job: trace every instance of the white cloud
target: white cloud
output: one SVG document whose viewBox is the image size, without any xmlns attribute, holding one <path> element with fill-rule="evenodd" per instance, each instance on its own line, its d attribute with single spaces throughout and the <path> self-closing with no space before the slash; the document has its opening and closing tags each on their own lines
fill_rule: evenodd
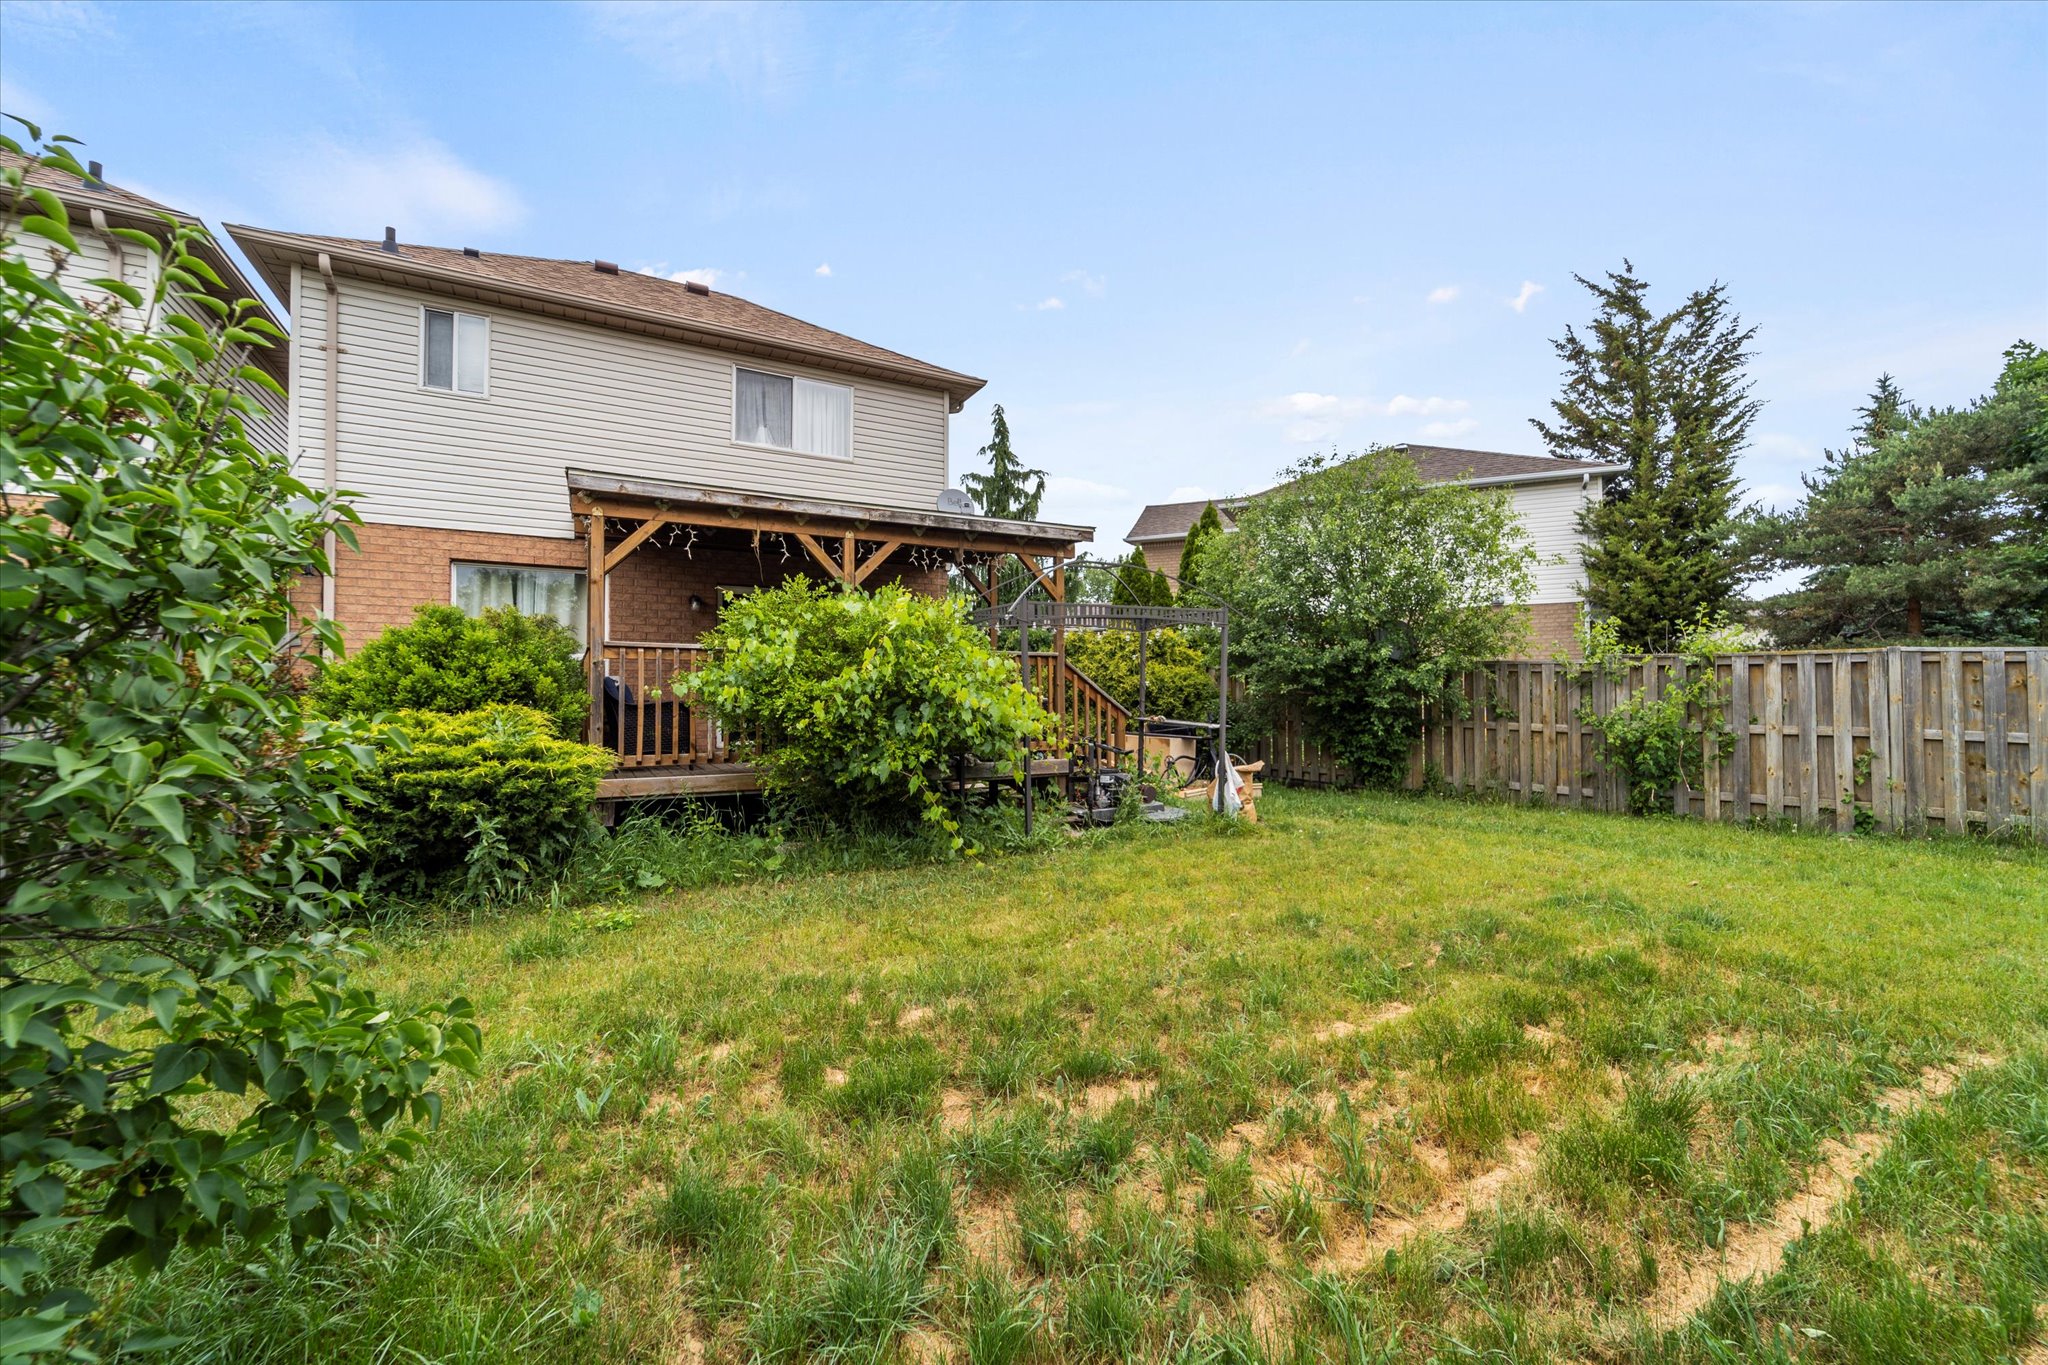
<svg viewBox="0 0 2048 1365">
<path fill-rule="evenodd" d="M 1445 285 L 1432 290 L 1427 297 L 1427 302 L 1434 305 L 1449 303 L 1457 298 L 1460 291 L 1457 285 Z"/>
<path fill-rule="evenodd" d="M 1050 296 L 1035 304 L 1018 304 L 1019 311 L 1054 311 L 1063 310 L 1066 306 L 1063 300 L 1056 296 Z"/>
<path fill-rule="evenodd" d="M 640 265 L 632 268 L 637 272 L 680 283 L 699 283 L 708 288 L 715 286 L 718 281 L 729 273 L 719 268 L 701 267 L 688 269 L 670 270 L 667 261 L 650 265 Z"/>
<path fill-rule="evenodd" d="M 601 0 L 584 7 L 597 31 L 678 82 L 693 83 L 719 78 L 733 86 L 773 95 L 800 83 L 808 60 L 801 11 L 794 5 L 721 3 L 717 0 L 660 4 L 631 3 L 626 0 Z"/>
<path fill-rule="evenodd" d="M 32 32 L 39 36 L 69 40 L 78 39 L 102 40 L 114 36 L 114 26 L 111 14 L 106 7 L 91 0 L 8 0 L 4 13 L 10 28 Z"/>
<path fill-rule="evenodd" d="M 1101 275 L 1091 275 L 1088 271 L 1076 269 L 1067 272 L 1061 277 L 1062 283 L 1076 283 L 1087 297 L 1101 297 L 1106 291 L 1106 277 Z"/>
<path fill-rule="evenodd" d="M 1424 424 L 1420 429 L 1421 435 L 1434 439 L 1447 439 L 1465 434 L 1477 428 L 1480 424 L 1476 419 L 1464 418 L 1451 421 L 1437 421 Z"/>
<path fill-rule="evenodd" d="M 1309 338 L 1302 338 L 1295 343 L 1291 350 L 1290 354 L 1295 357 L 1302 356 L 1311 350 L 1312 344 Z"/>
<path fill-rule="evenodd" d="M 511 184 L 464 164 L 447 146 L 427 138 L 395 146 L 379 144 L 347 145 L 321 133 L 304 140 L 291 155 L 279 159 L 269 185 L 286 212 L 321 229 L 364 238 L 380 236 L 383 224 L 395 225 L 401 240 L 428 241 L 466 230 L 497 230 L 515 225 L 527 214 L 523 201 Z"/>
<path fill-rule="evenodd" d="M 829 263 L 822 263 L 815 268 L 813 273 L 819 277 L 828 277 L 832 276 L 833 272 Z"/>
<path fill-rule="evenodd" d="M 1289 441 L 1307 443 L 1319 441 L 1335 434 L 1347 419 L 1363 414 L 1370 406 L 1364 399 L 1303 391 L 1268 400 L 1259 406 L 1261 416 L 1283 419 L 1283 436 Z"/>
<path fill-rule="evenodd" d="M 1529 303 L 1544 287 L 1533 282 L 1524 280 L 1516 296 L 1506 300 L 1508 306 L 1519 314 L 1524 312 Z"/>
<path fill-rule="evenodd" d="M 1073 476 L 1059 475 L 1049 475 L 1046 481 L 1047 494 L 1069 500 L 1090 499 L 1129 499 L 1132 495 L 1130 489 Z"/>
<path fill-rule="evenodd" d="M 1470 404 L 1467 400 L 1445 398 L 1437 396 L 1418 398 L 1405 395 L 1397 395 L 1384 405 L 1383 410 L 1387 416 L 1431 416 L 1461 412 L 1469 408 Z"/>
<path fill-rule="evenodd" d="M 1189 502 L 1198 500 L 1215 501 L 1220 495 L 1205 487 L 1201 486 L 1184 485 L 1173 488 L 1163 500 L 1168 503 Z"/>
</svg>

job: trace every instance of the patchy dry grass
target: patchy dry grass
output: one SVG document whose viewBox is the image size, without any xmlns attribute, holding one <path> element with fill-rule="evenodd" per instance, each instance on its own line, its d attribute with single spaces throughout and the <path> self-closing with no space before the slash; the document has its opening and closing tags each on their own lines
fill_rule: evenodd
<svg viewBox="0 0 2048 1365">
<path fill-rule="evenodd" d="M 599 934 L 508 922 L 388 951 L 373 975 L 402 996 L 471 995 L 487 1029 L 487 1074 L 456 1095 L 425 1160 L 392 1183 L 390 1221 L 298 1261 L 197 1257 L 134 1293 L 133 1308 L 190 1338 L 173 1356 L 223 1360 L 1252 1360 L 2001 1361 L 2039 1350 L 2048 1265 L 2048 858 L 1984 845 L 1854 840 L 1430 801 L 1269 792 L 1259 830 L 1163 832 L 967 866 L 768 882 L 648 899 L 632 927 Z"/>
</svg>

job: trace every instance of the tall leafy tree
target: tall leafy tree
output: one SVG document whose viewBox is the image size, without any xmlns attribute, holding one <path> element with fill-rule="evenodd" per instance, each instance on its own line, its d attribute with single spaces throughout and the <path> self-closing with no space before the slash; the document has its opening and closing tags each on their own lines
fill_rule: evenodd
<svg viewBox="0 0 2048 1365">
<path fill-rule="evenodd" d="M 1528 600 L 1535 560 L 1509 496 L 1497 490 L 1421 481 L 1412 462 L 1397 452 L 1374 451 L 1346 460 L 1317 455 L 1289 470 L 1287 481 L 1236 512 L 1237 533 L 1213 540 L 1203 564 L 1203 581 L 1231 610 L 1232 671 L 1249 685 L 1251 720 L 1270 724 L 1291 709 L 1365 781 L 1393 786 L 1403 776 L 1425 702 L 1446 696 L 1450 682 L 1476 663 L 1510 652 L 1525 635 L 1522 615 L 1498 604 Z"/>
<path fill-rule="evenodd" d="M 1184 593 L 1198 586 L 1201 562 L 1210 538 L 1224 534 L 1220 516 L 1212 501 L 1207 505 L 1185 539 L 1177 574 L 1179 592 Z"/>
<path fill-rule="evenodd" d="M 247 352 L 282 340 L 251 304 L 229 305 L 211 295 L 195 229 L 171 228 L 168 248 L 153 235 L 122 230 L 127 247 L 161 257 L 150 292 L 113 278 L 92 283 L 142 319 L 131 328 L 70 291 L 56 262 L 78 251 L 62 202 L 28 184 L 17 162 L 0 177 L 0 912 L 0 1357 L 90 1359 L 120 1348 L 125 1333 L 73 1278 L 82 1258 L 45 1258 L 55 1239 L 83 1237 L 94 1263 L 161 1267 L 176 1250 L 238 1234 L 253 1245 L 323 1236 L 351 1216 L 358 1173 L 404 1158 L 440 1103 L 429 1087 L 444 1062 L 473 1067 L 481 1042 L 467 1003 L 413 1007 L 384 1002 L 349 976 L 354 953 L 333 922 L 354 900 L 334 885 L 352 838 L 345 818 L 366 736 L 351 723 L 315 719 L 300 705 L 292 668 L 303 628 L 289 601 L 293 581 L 324 571 L 323 536 L 347 511 L 293 478 L 288 459 L 249 441 L 243 420 L 257 410 L 240 385 L 272 385 Z M 85 170 L 59 146 L 43 162 L 80 179 Z M 339 636 L 324 622 L 311 628 L 329 649 Z M 218 331 L 191 322 L 193 312 L 220 316 Z"/>
<path fill-rule="evenodd" d="M 1738 486 L 1734 461 L 1760 408 L 1744 372 L 1756 329 L 1743 327 L 1720 283 L 1692 292 L 1676 309 L 1660 314 L 1650 307 L 1648 285 L 1625 260 L 1623 270 L 1597 281 L 1575 276 L 1595 300 L 1596 314 L 1585 335 L 1570 327 L 1553 345 L 1564 364 L 1563 394 L 1552 402 L 1554 421 L 1532 420 L 1552 455 L 1622 465 L 1607 481 L 1605 498 L 1584 512 L 1586 600 L 1616 622 L 1624 644 L 1634 648 L 1664 648 L 1689 623 L 1724 610 L 1742 580 L 1736 530 Z"/>
<path fill-rule="evenodd" d="M 1822 469 L 1805 478 L 1806 497 L 1792 513 L 1760 519 L 1752 534 L 1776 566 L 1804 572 L 1801 588 L 1765 601 L 1757 613 L 1781 643 L 1799 645 L 1929 636 L 1980 641 L 2040 639 L 2048 612 L 2048 533 L 2048 356 L 2024 342 L 2007 351 L 2007 363 L 1992 393 L 1967 408 L 1923 413 L 1906 405 L 1887 375 L 1862 409 L 1850 447 L 1829 453 Z"/>
</svg>

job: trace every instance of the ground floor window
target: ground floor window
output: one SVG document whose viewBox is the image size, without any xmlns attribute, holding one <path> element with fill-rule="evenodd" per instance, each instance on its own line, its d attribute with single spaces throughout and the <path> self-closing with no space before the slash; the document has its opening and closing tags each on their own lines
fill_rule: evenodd
<svg viewBox="0 0 2048 1365">
<path fill-rule="evenodd" d="M 583 571 L 510 565 L 459 562 L 453 565 L 453 601 L 464 613 L 473 616 L 493 608 L 509 606 L 530 615 L 551 617 L 569 629 L 580 642 L 586 638 L 587 578 Z"/>
</svg>

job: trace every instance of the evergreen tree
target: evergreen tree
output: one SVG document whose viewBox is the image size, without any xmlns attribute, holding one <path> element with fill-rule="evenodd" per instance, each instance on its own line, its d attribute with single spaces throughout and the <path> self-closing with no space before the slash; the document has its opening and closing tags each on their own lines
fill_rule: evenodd
<svg viewBox="0 0 2048 1365">
<path fill-rule="evenodd" d="M 1211 537 L 1224 534 L 1221 520 L 1213 501 L 1207 505 L 1185 539 L 1178 569 L 1178 589 L 1183 595 L 1198 584 L 1201 558 Z"/>
<path fill-rule="evenodd" d="M 1116 569 L 1115 585 L 1110 599 L 1113 605 L 1128 606 L 1154 605 L 1158 590 L 1157 585 L 1161 577 L 1149 568 L 1142 549 L 1134 547 Z"/>
<path fill-rule="evenodd" d="M 2048 356 L 2023 343 L 2007 352 L 2008 363 L 1993 393 L 1966 409 L 1923 413 L 1906 405 L 1888 376 L 1881 379 L 1846 451 L 1830 451 L 1823 469 L 1805 478 L 1806 498 L 1794 512 L 1758 521 L 1775 565 L 1807 573 L 1801 588 L 1762 603 L 1758 614 L 1780 643 L 1797 646 L 1843 641 L 1928 636 L 1981 642 L 2040 639 L 2048 602 L 2048 535 L 2042 530 L 2048 502 Z"/>
<path fill-rule="evenodd" d="M 1648 306 L 1648 285 L 1627 262 L 1602 282 L 1575 277 L 1595 298 L 1598 311 L 1586 337 L 1570 328 L 1553 346 L 1565 364 L 1563 396 L 1552 403 L 1555 424 L 1532 420 L 1553 455 L 1622 465 L 1607 481 L 1605 499 L 1583 512 L 1587 602 L 1616 621 L 1623 643 L 1633 648 L 1663 648 L 1689 621 L 1725 609 L 1743 576 L 1735 542 L 1737 485 L 1734 462 L 1759 409 L 1743 370 L 1756 329 L 1743 327 L 1720 283 L 1694 292 L 1677 308 L 1660 316 Z"/>
<path fill-rule="evenodd" d="M 993 407 L 991 441 L 976 452 L 989 462 L 989 473 L 963 473 L 959 482 L 987 516 L 1029 521 L 1038 519 L 1045 489 L 1046 471 L 1026 467 L 1012 450 L 1010 430 L 1001 404 Z"/>
<path fill-rule="evenodd" d="M 988 473 L 962 473 L 960 483 L 987 516 L 1030 522 L 1038 518 L 1045 489 L 1046 472 L 1025 466 L 1012 450 L 1010 429 L 1002 405 L 993 406 L 991 441 L 976 452 L 989 463 Z M 996 595 L 1005 608 L 1020 597 L 1034 580 L 1022 566 L 1008 561 L 996 573 Z"/>
</svg>

